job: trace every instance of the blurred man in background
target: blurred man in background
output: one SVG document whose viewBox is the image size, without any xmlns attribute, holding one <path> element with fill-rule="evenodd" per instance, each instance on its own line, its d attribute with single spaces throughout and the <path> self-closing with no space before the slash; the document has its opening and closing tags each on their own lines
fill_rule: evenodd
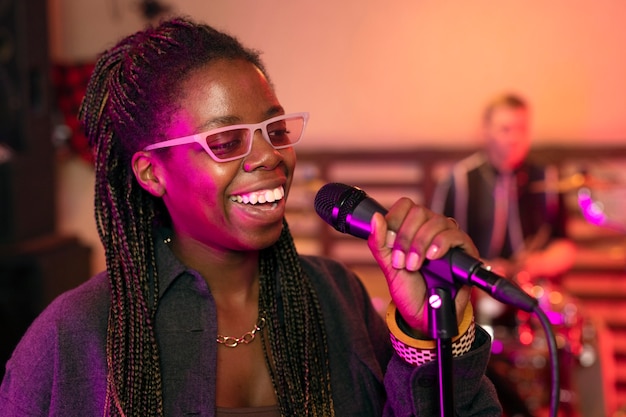
<svg viewBox="0 0 626 417">
<path fill-rule="evenodd" d="M 512 94 L 495 97 L 486 107 L 483 116 L 483 130 L 484 148 L 454 165 L 449 176 L 439 183 L 433 196 L 432 209 L 455 219 L 474 241 L 484 261 L 498 274 L 516 281 L 524 286 L 546 283 L 558 283 L 560 276 L 573 266 L 576 246 L 566 237 L 566 209 L 564 205 L 556 167 L 535 165 L 526 160 L 531 146 L 530 121 L 530 108 L 522 97 Z M 477 290 L 475 299 L 478 322 L 486 326 L 491 326 L 497 334 L 498 328 L 513 337 L 518 322 L 516 310 L 503 305 Z M 530 415 L 528 409 L 492 365 L 489 374 L 495 384 L 508 415 Z"/>
</svg>

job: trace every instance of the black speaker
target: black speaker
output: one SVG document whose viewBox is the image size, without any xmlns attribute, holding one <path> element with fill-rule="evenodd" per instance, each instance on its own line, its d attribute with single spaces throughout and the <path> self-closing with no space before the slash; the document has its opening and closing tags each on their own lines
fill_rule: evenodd
<svg viewBox="0 0 626 417">
<path fill-rule="evenodd" d="M 4 373 L 5 363 L 9 358 L 11 353 L 34 318 L 57 296 L 87 280 L 90 274 L 90 261 L 91 249 L 76 238 L 64 236 L 49 236 L 11 245 L 9 249 L 0 245 L 0 382 Z"/>
<path fill-rule="evenodd" d="M 51 105 L 52 91 L 48 39 L 47 6 L 46 0 L 0 0 L 0 243 L 10 243 L 52 233 L 55 228 L 55 159 L 52 141 L 52 128 Z"/>
</svg>

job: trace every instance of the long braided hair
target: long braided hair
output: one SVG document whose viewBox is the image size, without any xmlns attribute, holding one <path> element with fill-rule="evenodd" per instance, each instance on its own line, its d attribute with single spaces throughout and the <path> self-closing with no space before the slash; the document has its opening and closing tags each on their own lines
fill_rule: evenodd
<svg viewBox="0 0 626 417">
<path fill-rule="evenodd" d="M 234 38 L 205 25 L 197 24 L 188 19 L 175 18 L 127 37 L 102 54 L 95 67 L 79 115 L 95 157 L 95 213 L 98 232 L 104 247 L 110 284 L 111 304 L 108 321 L 106 352 L 108 368 L 104 416 L 162 416 L 164 412 L 159 352 L 154 323 L 158 302 L 158 281 L 153 239 L 155 224 L 168 224 L 169 218 L 162 202 L 142 189 L 134 178 L 130 162 L 133 153 L 156 141 L 166 139 L 162 133 L 175 109 L 178 85 L 190 71 L 216 59 L 245 59 L 266 73 L 257 53 L 244 47 Z M 260 263 L 261 283 L 259 307 L 267 316 L 266 358 L 283 416 L 333 416 L 327 343 L 321 311 L 316 295 L 300 264 L 286 221 L 279 242 L 262 251 Z"/>
</svg>

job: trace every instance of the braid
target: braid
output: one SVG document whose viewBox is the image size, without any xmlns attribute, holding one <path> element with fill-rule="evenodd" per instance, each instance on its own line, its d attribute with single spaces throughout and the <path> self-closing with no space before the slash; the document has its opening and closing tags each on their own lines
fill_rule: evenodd
<svg viewBox="0 0 626 417">
<path fill-rule="evenodd" d="M 334 416 L 333 402 L 331 393 L 327 341 L 321 310 L 317 296 L 303 270 L 291 235 L 285 220 L 282 234 L 277 244 L 263 252 L 260 263 L 261 282 L 260 309 L 268 315 L 268 337 L 270 351 L 265 354 L 277 394 L 282 416 Z"/>
<path fill-rule="evenodd" d="M 150 278 L 156 269 L 152 236 L 152 226 L 156 216 L 154 201 L 142 190 L 134 179 L 126 153 L 115 132 L 121 130 L 120 125 L 133 123 L 133 101 L 129 96 L 128 89 L 137 88 L 131 83 L 124 86 L 125 78 L 121 71 L 126 49 L 123 45 L 104 54 L 96 66 L 80 110 L 80 116 L 93 148 L 96 177 L 95 190 L 95 211 L 98 233 L 105 249 L 106 263 L 110 283 L 111 305 L 108 322 L 106 351 L 108 374 L 104 414 L 114 416 L 163 416 L 162 384 L 157 343 L 154 331 L 154 317 L 158 295 L 157 279 Z"/>
<path fill-rule="evenodd" d="M 127 170 L 120 167 L 119 153 L 111 133 L 106 132 L 107 127 L 103 125 L 101 146 L 96 152 L 95 166 L 96 172 L 95 208 L 98 231 L 105 250 L 107 269 L 111 286 L 111 305 L 107 335 L 107 360 L 108 368 L 106 405 L 112 402 L 111 415 L 148 415 L 161 416 L 162 411 L 161 382 L 156 340 L 154 335 L 153 320 L 158 292 L 156 281 L 149 281 L 150 271 L 155 271 L 151 226 L 154 214 L 151 202 L 145 198 L 145 194 L 136 190 L 138 186 Z M 93 98 L 89 92 L 84 100 L 86 104 Z M 147 302 L 151 297 L 152 303 Z"/>
</svg>

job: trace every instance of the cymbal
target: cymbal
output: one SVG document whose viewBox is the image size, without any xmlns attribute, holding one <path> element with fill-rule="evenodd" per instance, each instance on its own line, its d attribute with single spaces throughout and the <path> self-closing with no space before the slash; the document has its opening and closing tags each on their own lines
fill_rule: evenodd
<svg viewBox="0 0 626 417">
<path fill-rule="evenodd" d="M 530 192 L 542 192 L 549 191 L 553 192 L 564 193 L 576 191 L 582 187 L 586 187 L 593 190 L 602 189 L 609 189 L 626 187 L 626 183 L 619 181 L 596 178 L 588 174 L 577 173 L 568 177 L 554 181 L 537 181 L 530 183 Z"/>
</svg>

